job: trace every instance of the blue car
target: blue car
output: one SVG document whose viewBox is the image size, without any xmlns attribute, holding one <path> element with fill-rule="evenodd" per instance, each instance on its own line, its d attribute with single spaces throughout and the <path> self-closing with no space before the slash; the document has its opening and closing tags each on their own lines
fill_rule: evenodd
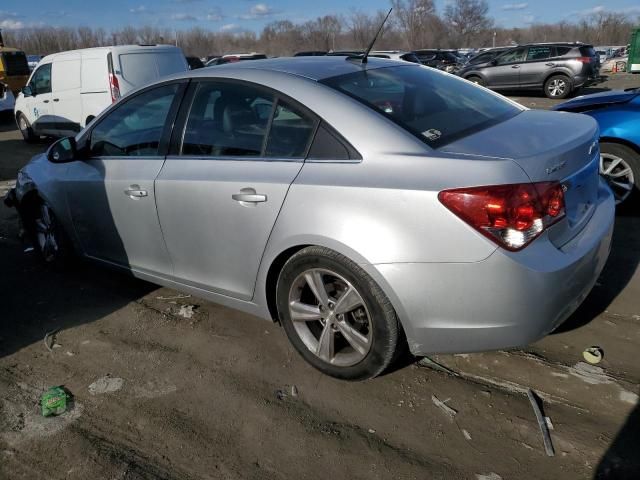
<svg viewBox="0 0 640 480">
<path fill-rule="evenodd" d="M 638 201 L 640 186 L 640 88 L 635 88 L 622 91 L 612 91 L 577 97 L 567 102 L 555 106 L 553 110 L 581 113 L 591 116 L 598 122 L 600 129 L 600 140 L 601 154 L 600 173 L 607 181 L 614 192 L 617 204 L 624 203 L 628 205 Z"/>
</svg>

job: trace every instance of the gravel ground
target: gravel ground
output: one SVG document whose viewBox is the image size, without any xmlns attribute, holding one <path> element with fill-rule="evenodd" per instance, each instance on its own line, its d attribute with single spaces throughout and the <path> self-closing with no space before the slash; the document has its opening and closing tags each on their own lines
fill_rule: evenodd
<svg viewBox="0 0 640 480">
<path fill-rule="evenodd" d="M 436 371 L 406 357 L 389 373 L 370 382 L 348 383 L 327 378 L 307 365 L 293 350 L 279 326 L 193 297 L 89 265 L 80 265 L 68 273 L 42 268 L 17 239 L 16 212 L 0 205 L 0 479 L 18 479 L 188 479 L 193 478 L 258 479 L 336 478 L 365 479 L 534 479 L 640 478 L 640 407 L 638 403 L 640 322 L 639 217 L 618 215 L 612 256 L 588 301 L 556 333 L 522 351 L 433 357 L 454 373 Z M 46 145 L 26 146 L 8 117 L 0 121 L 0 195 L 8 188 L 18 169 Z M 71 410 L 57 418 L 41 418 L 37 402 L 44 388 L 62 384 L 75 396 Z M 541 397 L 545 415 L 550 419 L 556 456 L 547 458 L 533 411 L 525 394 L 532 387 Z M 584 347 L 600 345 L 606 353 L 599 367 L 590 367 L 581 360 Z M 618 75 L 597 89 L 640 85 L 640 77 Z M 549 107 L 546 98 L 517 96 L 517 100 L 531 107 Z M 51 351 L 44 344 L 45 333 L 56 331 L 49 339 Z"/>
</svg>

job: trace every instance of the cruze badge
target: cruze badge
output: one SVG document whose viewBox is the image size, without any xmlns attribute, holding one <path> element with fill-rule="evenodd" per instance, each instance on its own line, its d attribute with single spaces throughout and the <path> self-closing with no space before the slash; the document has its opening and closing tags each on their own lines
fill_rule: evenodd
<svg viewBox="0 0 640 480">
<path fill-rule="evenodd" d="M 550 167 L 546 168 L 546 173 L 549 175 L 555 172 L 560 170 L 566 166 L 566 161 L 563 161 L 559 163 Z"/>
<path fill-rule="evenodd" d="M 597 141 L 594 141 L 591 145 L 589 149 L 589 153 L 587 154 L 591 155 L 597 147 L 598 145 Z"/>
</svg>

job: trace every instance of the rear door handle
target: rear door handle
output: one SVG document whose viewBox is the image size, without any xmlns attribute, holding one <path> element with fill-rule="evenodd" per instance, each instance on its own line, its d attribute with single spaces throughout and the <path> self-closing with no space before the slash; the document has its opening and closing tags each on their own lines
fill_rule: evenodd
<svg viewBox="0 0 640 480">
<path fill-rule="evenodd" d="M 43 103 L 49 103 L 49 100 L 43 100 Z"/>
<path fill-rule="evenodd" d="M 59 99 L 57 98 L 52 100 L 55 102 L 59 102 Z"/>
<path fill-rule="evenodd" d="M 131 198 L 136 200 L 148 196 L 148 192 L 145 190 L 140 189 L 140 186 L 136 184 L 132 185 L 131 185 L 129 189 L 125 190 L 124 193 Z"/>
<path fill-rule="evenodd" d="M 241 203 L 247 203 L 252 204 L 259 203 L 267 201 L 267 196 L 263 194 L 258 194 L 255 189 L 251 188 L 242 188 L 239 193 L 232 194 L 232 199 Z"/>
<path fill-rule="evenodd" d="M 518 65 L 514 65 L 510 68 L 517 69 L 521 67 Z"/>
<path fill-rule="evenodd" d="M 555 66 L 555 63 L 551 62 L 547 63 L 544 65 L 551 67 Z"/>
</svg>

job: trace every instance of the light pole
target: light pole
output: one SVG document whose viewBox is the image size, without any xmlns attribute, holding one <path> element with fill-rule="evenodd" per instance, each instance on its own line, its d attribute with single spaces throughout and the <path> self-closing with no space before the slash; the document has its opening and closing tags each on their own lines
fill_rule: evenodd
<svg viewBox="0 0 640 480">
<path fill-rule="evenodd" d="M 497 33 L 495 30 L 493 33 L 493 48 L 497 47 L 496 46 L 496 37 Z"/>
</svg>

